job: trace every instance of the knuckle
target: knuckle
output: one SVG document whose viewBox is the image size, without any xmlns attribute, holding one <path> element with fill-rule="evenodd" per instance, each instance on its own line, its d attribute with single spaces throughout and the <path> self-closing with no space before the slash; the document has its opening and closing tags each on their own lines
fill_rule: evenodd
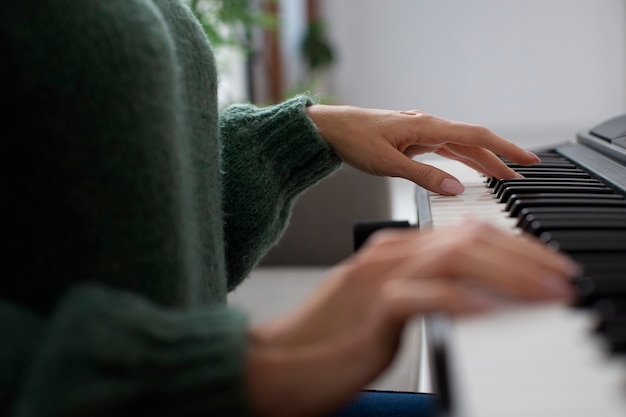
<svg viewBox="0 0 626 417">
<path fill-rule="evenodd" d="M 380 279 L 380 276 L 376 272 L 380 270 L 380 262 L 379 258 L 375 253 L 365 251 L 356 255 L 351 258 L 348 264 L 348 270 L 343 279 L 351 286 L 362 285 L 369 285 L 369 283 L 374 282 Z"/>
<path fill-rule="evenodd" d="M 491 130 L 484 126 L 480 125 L 470 125 L 470 127 L 474 132 L 474 134 L 478 137 L 482 137 L 491 136 L 492 134 Z"/>
<path fill-rule="evenodd" d="M 400 317 L 406 309 L 407 299 L 406 292 L 400 282 L 396 281 L 391 281 L 383 286 L 380 292 L 379 303 L 383 310 L 391 317 Z"/>
<path fill-rule="evenodd" d="M 360 275 L 364 272 L 369 270 L 374 265 L 375 261 L 369 254 L 367 251 L 362 251 L 351 258 L 350 268 L 353 273 L 348 276 Z"/>
<path fill-rule="evenodd" d="M 450 244 L 442 248 L 435 253 L 434 252 L 430 258 L 430 262 L 434 265 L 439 265 L 438 270 L 442 268 L 446 269 L 455 259 L 457 259 L 461 252 L 466 249 L 467 245 L 463 240 L 455 240 Z"/>
</svg>

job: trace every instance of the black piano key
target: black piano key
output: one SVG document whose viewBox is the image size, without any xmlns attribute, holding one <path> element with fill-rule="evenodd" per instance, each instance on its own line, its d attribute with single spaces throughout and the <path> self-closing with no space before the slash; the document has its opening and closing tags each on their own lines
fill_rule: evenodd
<svg viewBox="0 0 626 417">
<path fill-rule="evenodd" d="M 579 230 L 626 230 L 626 218 L 615 219 L 605 218 L 596 218 L 592 219 L 578 219 L 574 222 L 570 219 L 535 220 L 529 223 L 523 230 L 530 233 L 537 235 L 547 231 L 562 230 L 570 230 L 574 229 Z"/>
<path fill-rule="evenodd" d="M 626 315 L 617 315 L 599 322 L 594 330 L 598 333 L 602 334 L 606 336 L 614 332 L 615 327 L 618 326 L 621 328 L 621 331 L 626 332 Z"/>
<path fill-rule="evenodd" d="M 522 174 L 527 173 L 535 173 L 540 172 L 544 173 L 548 175 L 557 174 L 557 175 L 562 173 L 566 174 L 583 173 L 589 175 L 586 171 L 578 167 L 573 167 L 569 168 L 569 167 L 556 168 L 540 167 L 536 168 L 532 167 L 523 167 L 514 169 L 514 171 Z"/>
<path fill-rule="evenodd" d="M 606 186 L 602 181 L 594 178 L 562 178 L 558 179 L 550 178 L 515 178 L 511 179 L 502 179 L 492 188 L 492 193 L 499 197 L 504 187 L 511 185 L 532 186 L 532 185 L 565 186 L 579 185 L 594 184 Z"/>
<path fill-rule="evenodd" d="M 618 318 L 622 318 L 626 319 L 626 298 L 614 297 L 603 298 L 594 303 L 592 307 L 595 316 L 596 322 L 594 330 L 597 333 L 602 333 L 606 331 L 607 323 Z"/>
<path fill-rule="evenodd" d="M 542 160 L 538 163 L 553 162 L 558 162 L 565 161 L 569 162 L 570 160 L 554 150 L 552 150 L 545 152 L 533 152 Z M 499 156 L 503 163 L 514 163 L 514 162 L 505 157 Z"/>
<path fill-rule="evenodd" d="M 519 205 L 517 202 L 521 200 L 535 200 L 539 199 L 546 200 L 552 199 L 571 200 L 596 200 L 600 201 L 607 200 L 611 200 L 626 201 L 623 195 L 614 193 L 596 193 L 592 191 L 586 192 L 552 193 L 535 193 L 513 194 L 510 196 L 508 201 L 503 208 L 508 211 L 512 209 L 514 205 Z M 568 206 L 568 204 L 564 204 L 564 206 Z"/>
<path fill-rule="evenodd" d="M 604 258 L 609 259 L 608 263 L 601 264 L 592 262 L 587 264 L 582 264 L 583 275 L 592 278 L 604 278 L 608 277 L 612 278 L 617 277 L 620 279 L 626 280 L 626 275 L 623 270 L 624 262 L 624 258 L 626 258 L 626 251 L 616 250 L 614 251 L 607 250 L 603 251 L 574 251 L 567 254 L 575 261 L 581 259 L 596 256 L 600 256 L 600 259 Z M 617 259 L 621 257 L 622 261 L 620 263 Z"/>
<path fill-rule="evenodd" d="M 615 252 L 575 252 L 569 253 L 570 257 L 581 265 L 585 275 L 592 276 L 619 275 L 624 271 L 624 262 L 626 255 L 626 253 L 619 251 Z"/>
<path fill-rule="evenodd" d="M 554 230 L 541 233 L 538 237 L 549 246 L 555 249 L 565 252 L 606 252 L 610 251 L 619 252 L 624 252 L 626 258 L 626 231 L 622 230 Z"/>
<path fill-rule="evenodd" d="M 582 168 L 574 164 L 568 165 L 565 163 L 559 166 L 547 166 L 548 162 L 543 164 L 539 163 L 534 165 L 525 166 L 521 166 L 514 168 L 515 171 L 522 170 L 532 170 L 539 171 L 537 170 L 550 171 L 583 171 Z"/>
<path fill-rule="evenodd" d="M 592 185 L 568 186 L 545 186 L 541 185 L 537 186 L 508 186 L 504 188 L 499 200 L 499 202 L 506 204 L 513 199 L 512 197 L 517 195 L 542 193 L 563 194 L 581 193 L 592 194 L 614 194 L 613 190 L 605 186 Z"/>
<path fill-rule="evenodd" d="M 550 150 L 548 151 L 534 152 L 541 160 L 541 162 L 554 160 L 555 161 L 569 161 L 569 160 L 554 150 Z M 511 160 L 503 156 L 499 156 L 502 162 L 507 163 L 514 163 Z"/>
<path fill-rule="evenodd" d="M 499 179 L 495 177 L 491 177 L 487 179 L 485 183 L 488 188 L 492 188 L 496 186 L 500 180 L 501 179 Z"/>
<path fill-rule="evenodd" d="M 521 169 L 515 171 L 523 176 L 523 179 L 543 178 L 562 179 L 572 178 L 570 179 L 589 179 L 593 177 L 583 170 L 573 170 L 565 171 L 553 170 L 549 171 L 543 170 Z M 487 187 L 492 188 L 502 179 L 491 177 L 486 180 Z"/>
<path fill-rule="evenodd" d="M 603 335 L 608 345 L 610 352 L 614 354 L 622 354 L 626 353 L 626 317 L 620 317 L 606 323 Z"/>
<path fill-rule="evenodd" d="M 609 297 L 598 300 L 594 305 L 593 310 L 597 316 L 603 319 L 609 320 L 615 317 L 620 316 L 626 316 L 626 297 Z"/>
<path fill-rule="evenodd" d="M 520 215 L 516 224 L 519 229 L 526 230 L 532 228 L 531 223 L 536 222 L 542 222 L 556 220 L 565 221 L 569 222 L 570 227 L 577 225 L 581 222 L 593 221 L 598 219 L 607 220 L 609 219 L 621 221 L 622 220 L 626 221 L 626 210 L 621 210 L 623 211 L 612 213 L 605 213 L 601 215 L 594 213 L 566 213 L 562 212 L 554 213 L 549 213 L 533 212 L 524 216 Z"/>
<path fill-rule="evenodd" d="M 566 168 L 574 168 L 579 169 L 575 164 L 569 161 L 565 160 L 552 160 L 548 161 L 543 161 L 539 163 L 530 166 L 526 165 L 522 165 L 515 163 L 506 163 L 507 166 L 513 169 L 527 169 L 534 168 L 538 169 L 547 168 L 559 168 L 557 169 Z"/>
<path fill-rule="evenodd" d="M 537 156 L 539 156 L 542 160 L 546 158 L 554 158 L 563 159 L 567 159 L 553 149 L 548 150 L 544 148 L 542 150 L 534 152 Z"/>
<path fill-rule="evenodd" d="M 516 170 L 516 172 L 527 178 L 549 177 L 556 178 L 562 177 L 573 178 L 594 178 L 586 172 L 582 170 L 540 170 L 524 169 Z"/>
<path fill-rule="evenodd" d="M 622 263 L 600 264 L 587 265 L 583 267 L 584 273 L 586 276 L 594 277 L 612 275 L 621 275 L 623 270 L 623 260 Z M 622 260 L 624 256 L 624 253 L 622 253 Z"/>
<path fill-rule="evenodd" d="M 575 307 L 592 307 L 600 300 L 613 297 L 621 298 L 626 297 L 626 276 L 621 275 L 611 275 L 591 277 L 587 276 L 578 277 L 571 282 L 575 291 L 576 297 L 574 304 Z"/>
<path fill-rule="evenodd" d="M 539 179 L 535 178 L 531 179 L 500 180 L 499 183 L 494 186 L 491 192 L 499 198 L 505 190 L 510 187 L 543 187 L 541 186 L 550 187 L 572 187 L 579 186 L 583 187 L 588 186 L 604 187 L 609 188 L 603 183 L 596 179 Z"/>
<path fill-rule="evenodd" d="M 555 155 L 546 155 L 542 157 L 539 158 L 541 158 L 541 162 L 539 163 L 559 163 L 563 162 L 568 163 L 575 163 L 568 159 L 558 154 L 553 154 Z M 513 161 L 505 161 L 505 163 L 510 163 Z"/>
<path fill-rule="evenodd" d="M 577 214 L 582 214 L 600 216 L 611 215 L 623 213 L 626 213 L 626 207 L 601 207 L 585 206 L 563 207 L 554 207 L 551 206 L 547 207 L 531 207 L 522 209 L 517 217 L 520 221 L 530 215 L 557 214 L 561 214 L 565 215 L 570 214 L 574 215 Z"/>
<path fill-rule="evenodd" d="M 608 195 L 597 195 L 593 198 L 586 197 L 572 198 L 566 197 L 562 195 L 558 197 L 545 198 L 539 197 L 528 197 L 509 202 L 510 207 L 506 208 L 510 217 L 517 217 L 523 209 L 534 207 L 561 207 L 565 208 L 570 207 L 615 207 L 626 208 L 626 202 L 621 196 L 610 194 Z"/>
</svg>

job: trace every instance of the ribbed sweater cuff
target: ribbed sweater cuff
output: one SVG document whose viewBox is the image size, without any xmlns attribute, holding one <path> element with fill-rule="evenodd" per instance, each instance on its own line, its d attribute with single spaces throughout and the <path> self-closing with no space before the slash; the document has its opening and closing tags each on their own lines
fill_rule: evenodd
<svg viewBox="0 0 626 417">
<path fill-rule="evenodd" d="M 233 130 L 232 126 L 246 126 L 243 131 L 237 132 L 239 143 L 235 144 L 239 153 L 254 150 L 256 157 L 262 159 L 267 164 L 271 164 L 274 177 L 287 198 L 293 197 L 330 173 L 339 166 L 340 160 L 328 144 L 320 135 L 317 128 L 307 115 L 306 107 L 315 104 L 310 97 L 301 95 L 274 106 L 260 108 L 247 104 L 230 106 L 222 115 L 222 126 L 228 125 L 227 133 Z M 254 139 L 255 144 L 243 139 L 242 135 Z M 237 164 L 231 158 L 229 164 Z"/>
<path fill-rule="evenodd" d="M 238 416 L 247 414 L 243 380 L 246 325 L 243 315 L 220 305 L 208 309 L 180 312 L 163 310 L 134 295 L 93 286 L 74 291 L 61 305 L 46 335 L 38 358 L 30 371 L 16 415 L 21 416 L 37 415 L 44 416 L 88 415 L 93 416 L 129 415 L 170 416 L 221 415 Z"/>
</svg>

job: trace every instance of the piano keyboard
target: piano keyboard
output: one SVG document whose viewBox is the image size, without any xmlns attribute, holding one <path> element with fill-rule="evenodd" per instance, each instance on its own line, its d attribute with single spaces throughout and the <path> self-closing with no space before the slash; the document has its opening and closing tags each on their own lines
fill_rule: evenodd
<svg viewBox="0 0 626 417">
<path fill-rule="evenodd" d="M 580 416 L 617 417 L 626 415 L 626 367 L 624 361 L 626 350 L 626 231 L 625 166 L 581 144 L 565 144 L 541 155 L 543 163 L 530 168 L 510 165 L 527 178 L 504 181 L 487 180 L 471 169 L 455 161 L 437 160 L 431 164 L 452 174 L 464 183 L 466 192 L 458 196 L 445 196 L 429 193 L 417 187 L 418 222 L 420 227 L 438 227 L 460 222 L 466 215 L 482 219 L 515 233 L 525 232 L 534 234 L 548 245 L 568 253 L 585 267 L 584 277 L 573 282 L 579 296 L 575 306 L 506 304 L 499 313 L 484 317 L 466 318 L 450 321 L 436 317 L 430 318 L 429 329 L 435 361 L 430 368 L 440 380 L 433 383 L 443 397 L 444 409 L 442 414 L 455 417 Z M 574 156 L 575 163 L 562 155 Z"/>
</svg>

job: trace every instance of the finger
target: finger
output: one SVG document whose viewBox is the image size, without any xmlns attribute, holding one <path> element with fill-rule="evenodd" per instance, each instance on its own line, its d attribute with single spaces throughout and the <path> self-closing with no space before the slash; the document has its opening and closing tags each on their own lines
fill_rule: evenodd
<svg viewBox="0 0 626 417">
<path fill-rule="evenodd" d="M 478 222 L 455 228 L 452 232 L 448 229 L 435 231 L 424 235 L 422 242 L 416 242 L 415 249 L 419 255 L 398 263 L 390 274 L 391 279 L 402 277 L 427 278 L 439 277 L 472 282 L 494 291 L 518 298 L 538 300 L 570 300 L 572 296 L 568 278 L 575 274 L 575 265 L 561 255 L 551 252 L 537 242 L 529 240 L 524 241 L 513 235 L 484 224 Z"/>
<path fill-rule="evenodd" d="M 388 150 L 385 160 L 388 166 L 380 174 L 405 178 L 428 190 L 444 195 L 457 195 L 463 193 L 465 188 L 459 180 L 444 171 L 429 165 L 411 159 L 397 150 Z M 515 178 L 520 176 L 503 162 L 494 154 L 486 149 L 449 144 L 446 148 L 442 148 L 436 153 L 457 160 L 490 177 L 505 178 Z"/>
<path fill-rule="evenodd" d="M 414 130 L 422 132 L 419 142 L 421 146 L 439 146 L 452 143 L 460 145 L 473 146 L 487 149 L 514 162 L 524 165 L 531 165 L 540 162 L 540 158 L 535 154 L 520 147 L 514 143 L 495 133 L 483 126 L 448 120 L 415 110 L 400 113 L 413 116 L 412 123 L 419 124 Z"/>
<path fill-rule="evenodd" d="M 460 258 L 466 265 L 463 272 L 471 280 L 508 296 L 530 300 L 571 300 L 573 296 L 573 290 L 567 279 L 567 275 L 546 267 L 540 263 L 530 259 L 525 259 L 508 250 L 491 250 L 491 253 L 485 251 L 486 247 L 477 247 L 477 250 L 465 252 Z"/>
<path fill-rule="evenodd" d="M 458 161 L 484 175 L 489 177 L 489 174 L 485 171 L 483 167 L 478 164 L 474 161 L 462 155 L 459 155 L 455 153 L 450 151 L 446 146 L 436 151 L 436 154 L 449 159 Z"/>
<path fill-rule="evenodd" d="M 480 167 L 478 170 L 489 177 L 494 177 L 499 179 L 508 178 L 518 178 L 521 176 L 505 164 L 501 159 L 488 149 L 461 145 L 449 144 L 446 149 L 452 153 L 471 161 Z"/>
<path fill-rule="evenodd" d="M 424 232 L 393 232 L 372 245 L 359 261 L 359 279 L 369 278 L 391 280 L 408 278 L 447 278 L 473 282 L 497 292 L 518 298 L 536 300 L 570 300 L 572 296 L 569 278 L 578 274 L 580 269 L 569 258 L 549 250 L 540 242 L 531 236 L 522 238 L 482 222 L 466 220 L 464 225 Z"/>
<path fill-rule="evenodd" d="M 532 235 L 528 234 L 514 234 L 507 230 L 502 229 L 467 216 L 463 221 L 471 232 L 485 240 L 486 244 L 499 248 L 510 253 L 514 256 L 518 257 L 521 262 L 532 262 L 537 263 L 542 267 L 562 275 L 575 275 L 580 273 L 580 268 L 577 264 L 564 254 L 551 250 L 542 242 Z M 458 225 L 453 227 L 458 230 Z"/>
<path fill-rule="evenodd" d="M 453 275 L 463 277 L 511 295 L 527 299 L 571 299 L 572 293 L 569 278 L 577 273 L 575 265 L 564 256 L 550 251 L 540 242 L 534 239 L 522 239 L 493 227 L 477 226 L 474 234 L 471 233 L 458 237 L 458 244 L 467 246 L 467 250 L 461 250 L 456 256 L 456 262 L 450 264 Z"/>
<path fill-rule="evenodd" d="M 419 241 L 423 231 L 416 229 L 410 230 L 384 230 L 375 233 L 357 253 L 345 262 L 351 269 L 355 269 L 359 280 L 363 280 L 371 277 L 374 279 L 383 279 L 392 270 L 408 258 L 413 258 L 420 255 L 414 250 L 417 245 L 415 242 Z"/>
<path fill-rule="evenodd" d="M 504 249 L 519 257 L 523 261 L 532 261 L 538 263 L 542 267 L 562 275 L 571 276 L 580 274 L 580 266 L 564 254 L 550 249 L 542 242 L 535 237 L 526 233 L 509 238 L 510 233 L 497 229 L 496 232 L 491 234 L 493 240 L 492 244 Z M 502 237 L 497 236 L 502 235 Z"/>
<path fill-rule="evenodd" d="M 574 276 L 580 274 L 582 268 L 569 257 L 557 251 L 552 250 L 534 236 L 529 234 L 515 234 L 467 215 L 456 224 L 443 228 L 424 230 L 411 233 L 406 233 L 392 245 L 388 246 L 389 250 L 399 250 L 403 248 L 409 254 L 417 248 L 431 248 L 436 251 L 464 250 L 470 250 L 476 245 L 486 245 L 487 252 L 493 247 L 510 254 L 521 262 L 529 262 L 536 263 L 542 268 L 564 276 Z"/>
<path fill-rule="evenodd" d="M 388 175 L 407 179 L 424 188 L 430 191 L 445 195 L 457 195 L 463 193 L 465 189 L 463 185 L 458 179 L 442 170 L 427 164 L 412 160 L 397 150 L 397 156 L 390 160 L 390 171 Z"/>
<path fill-rule="evenodd" d="M 451 281 L 441 280 L 419 280 L 401 279 L 389 282 L 383 289 L 382 293 L 387 309 L 395 320 L 404 322 L 413 316 L 436 312 L 442 312 L 454 315 L 469 314 L 474 314 L 486 311 L 493 305 L 487 296 L 460 286 Z"/>
<path fill-rule="evenodd" d="M 438 136 L 441 141 L 445 142 L 486 148 L 498 155 L 503 156 L 517 163 L 524 165 L 531 165 L 540 162 L 540 158 L 535 154 L 520 147 L 510 141 L 482 126 L 475 125 L 459 122 L 449 121 L 431 116 L 431 120 L 423 120 L 429 122 L 434 135 Z"/>
</svg>

